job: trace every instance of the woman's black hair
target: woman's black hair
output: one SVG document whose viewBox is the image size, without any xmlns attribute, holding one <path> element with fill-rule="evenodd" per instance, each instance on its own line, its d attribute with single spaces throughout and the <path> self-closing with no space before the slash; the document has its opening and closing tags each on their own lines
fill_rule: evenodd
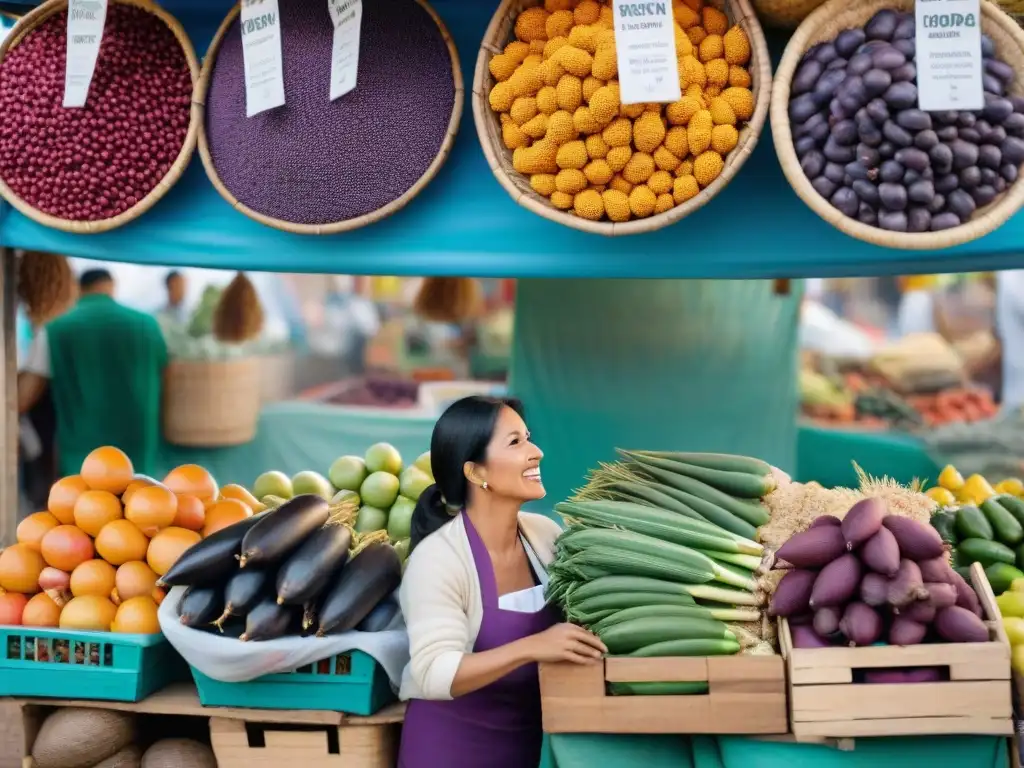
<svg viewBox="0 0 1024 768">
<path fill-rule="evenodd" d="M 410 552 L 422 540 L 452 520 L 455 514 L 465 506 L 468 496 L 468 481 L 465 476 L 464 465 L 468 462 L 480 463 L 485 462 L 487 447 L 492 437 L 499 414 L 507 406 L 523 417 L 524 411 L 521 401 L 515 399 L 480 396 L 469 396 L 455 402 L 446 409 L 435 424 L 431 439 L 431 468 L 436 483 L 423 491 L 413 513 L 411 524 Z"/>
</svg>

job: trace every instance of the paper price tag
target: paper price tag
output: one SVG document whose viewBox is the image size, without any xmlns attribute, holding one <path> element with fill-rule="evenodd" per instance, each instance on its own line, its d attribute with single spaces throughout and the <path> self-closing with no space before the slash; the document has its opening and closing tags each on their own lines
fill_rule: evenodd
<svg viewBox="0 0 1024 768">
<path fill-rule="evenodd" d="M 330 100 L 335 100 L 353 90 L 357 84 L 362 11 L 362 0 L 328 0 L 329 11 L 334 28 L 331 67 L 330 92 Z"/>
<path fill-rule="evenodd" d="M 681 97 L 678 70 L 678 59 L 675 48 L 674 21 L 671 2 L 667 0 L 640 2 L 625 0 L 613 0 L 613 11 L 621 101 L 622 105 L 646 102 L 664 103 L 678 101 Z"/>
<path fill-rule="evenodd" d="M 278 0 L 242 0 L 240 22 L 243 44 L 247 116 L 250 117 L 285 104 L 282 48 Z"/>
<path fill-rule="evenodd" d="M 69 0 L 68 9 L 65 84 L 63 108 L 81 108 L 85 106 L 97 62 L 105 24 L 107 5 L 107 0 Z"/>
<path fill-rule="evenodd" d="M 915 0 L 916 31 L 916 59 L 919 108 L 926 111 L 959 110 L 980 110 L 984 107 L 980 18 L 980 0 Z"/>
</svg>

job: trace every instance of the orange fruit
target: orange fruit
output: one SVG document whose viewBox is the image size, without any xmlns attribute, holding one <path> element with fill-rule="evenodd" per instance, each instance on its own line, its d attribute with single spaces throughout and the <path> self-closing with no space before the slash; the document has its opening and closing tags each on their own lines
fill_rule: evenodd
<svg viewBox="0 0 1024 768">
<path fill-rule="evenodd" d="M 25 606 L 22 616 L 22 624 L 26 626 L 43 627 L 58 627 L 61 608 L 46 593 L 39 593 L 32 597 Z"/>
<path fill-rule="evenodd" d="M 106 491 L 118 495 L 122 494 L 133 479 L 134 471 L 131 461 L 124 452 L 114 446 L 105 446 L 93 450 L 84 460 L 81 471 L 81 476 L 91 489 Z"/>
<path fill-rule="evenodd" d="M 167 573 L 174 564 L 186 550 L 201 540 L 200 535 L 196 532 L 181 528 L 169 527 L 159 532 L 150 542 L 146 556 L 146 561 L 155 573 L 161 576 Z"/>
<path fill-rule="evenodd" d="M 198 531 L 203 529 L 206 515 L 204 503 L 195 496 L 188 494 L 177 494 L 178 502 L 177 513 L 172 524 L 177 527 Z"/>
<path fill-rule="evenodd" d="M 149 539 L 130 521 L 122 519 L 110 522 L 101 529 L 95 540 L 96 550 L 102 558 L 112 565 L 119 566 L 130 561 L 144 560 L 149 543 Z"/>
<path fill-rule="evenodd" d="M 38 512 L 30 515 L 19 523 L 16 530 L 16 538 L 18 542 L 39 551 L 42 537 L 50 530 L 60 524 L 56 517 L 48 512 Z"/>
<path fill-rule="evenodd" d="M 75 525 L 91 536 L 96 537 L 105 524 L 123 517 L 123 511 L 120 500 L 113 494 L 107 491 L 91 490 L 81 494 L 76 502 L 74 510 L 74 519 Z"/>
<path fill-rule="evenodd" d="M 47 507 L 50 512 L 56 517 L 61 524 L 70 525 L 74 520 L 73 514 L 75 504 L 79 495 L 90 488 L 81 475 L 72 475 L 63 478 L 54 483 L 50 490 Z"/>
<path fill-rule="evenodd" d="M 80 564 L 71 574 L 70 589 L 75 597 L 90 595 L 105 597 L 109 596 L 114 588 L 116 572 L 115 568 L 104 560 L 93 559 Z"/>
<path fill-rule="evenodd" d="M 30 595 L 39 591 L 38 581 L 45 564 L 41 555 L 37 550 L 24 544 L 15 544 L 0 552 L 0 586 L 6 591 Z"/>
<path fill-rule="evenodd" d="M 187 494 L 195 496 L 204 502 L 215 499 L 218 493 L 218 486 L 212 475 L 203 467 L 193 464 L 186 464 L 173 469 L 164 479 L 163 484 L 176 494 Z"/>
<path fill-rule="evenodd" d="M 117 633 L 146 634 L 155 634 L 160 632 L 157 603 L 149 596 L 138 596 L 123 601 L 117 609 L 114 619 L 111 625 L 111 631 Z"/>
<path fill-rule="evenodd" d="M 137 491 L 142 488 L 160 484 L 155 481 L 146 477 L 137 475 L 129 484 L 126 489 L 121 498 L 123 504 L 127 505 L 132 496 Z"/>
<path fill-rule="evenodd" d="M 92 539 L 78 527 L 71 525 L 61 525 L 51 530 L 45 535 L 40 543 L 40 551 L 47 565 L 70 574 L 80 563 L 93 559 L 95 552 Z"/>
<path fill-rule="evenodd" d="M 123 564 L 117 570 L 115 580 L 116 591 L 121 600 L 128 600 L 134 597 L 152 595 L 158 576 L 144 561 L 132 561 Z"/>
<path fill-rule="evenodd" d="M 242 486 L 237 484 L 229 484 L 222 487 L 220 491 L 220 500 L 233 499 L 240 501 L 250 508 L 254 513 L 264 511 L 266 508 L 251 492 Z"/>
<path fill-rule="evenodd" d="M 125 518 L 134 523 L 145 535 L 152 537 L 160 530 L 170 525 L 174 522 L 178 509 L 178 497 L 165 486 L 155 485 L 138 489 L 130 498 L 125 509 Z"/>
<path fill-rule="evenodd" d="M 246 504 L 234 499 L 225 499 L 208 506 L 205 512 L 205 523 L 202 533 L 204 538 L 209 536 L 216 532 L 247 518 L 252 515 L 252 511 Z"/>
<path fill-rule="evenodd" d="M 65 605 L 61 612 L 59 624 L 61 629 L 92 631 L 108 631 L 116 613 L 116 608 L 110 600 L 105 597 L 87 595 L 79 597 L 74 597 Z"/>
</svg>

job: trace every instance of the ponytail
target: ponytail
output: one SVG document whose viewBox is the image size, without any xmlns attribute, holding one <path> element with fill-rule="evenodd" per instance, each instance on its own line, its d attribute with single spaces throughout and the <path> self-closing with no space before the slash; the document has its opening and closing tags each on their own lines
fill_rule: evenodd
<svg viewBox="0 0 1024 768">
<path fill-rule="evenodd" d="M 453 520 L 454 516 L 450 513 L 441 491 L 437 484 L 432 484 L 423 491 L 418 500 L 413 513 L 411 521 L 410 552 L 425 538 Z"/>
</svg>

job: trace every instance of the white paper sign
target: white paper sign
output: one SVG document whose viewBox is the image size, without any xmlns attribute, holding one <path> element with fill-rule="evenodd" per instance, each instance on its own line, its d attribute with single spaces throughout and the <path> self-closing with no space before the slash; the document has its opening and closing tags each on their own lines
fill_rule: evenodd
<svg viewBox="0 0 1024 768">
<path fill-rule="evenodd" d="M 329 12 L 334 26 L 330 86 L 330 100 L 335 100 L 348 93 L 356 87 L 357 83 L 362 11 L 362 0 L 328 0 Z"/>
<path fill-rule="evenodd" d="M 674 30 L 674 20 L 671 0 L 636 1 L 626 0 L 613 0 L 613 7 L 621 104 L 632 104 L 646 102 L 663 103 L 674 102 L 681 98 Z"/>
<path fill-rule="evenodd" d="M 981 110 L 984 105 L 982 69 L 980 0 L 915 0 L 916 28 L 916 59 L 919 108 L 926 111 L 961 110 Z"/>
<path fill-rule="evenodd" d="M 282 48 L 278 0 L 242 0 L 240 21 L 243 44 L 247 116 L 250 117 L 285 104 Z"/>
<path fill-rule="evenodd" d="M 81 108 L 85 106 L 99 54 L 105 23 L 107 7 L 107 0 L 69 0 L 68 9 L 65 83 L 63 108 Z"/>
</svg>

